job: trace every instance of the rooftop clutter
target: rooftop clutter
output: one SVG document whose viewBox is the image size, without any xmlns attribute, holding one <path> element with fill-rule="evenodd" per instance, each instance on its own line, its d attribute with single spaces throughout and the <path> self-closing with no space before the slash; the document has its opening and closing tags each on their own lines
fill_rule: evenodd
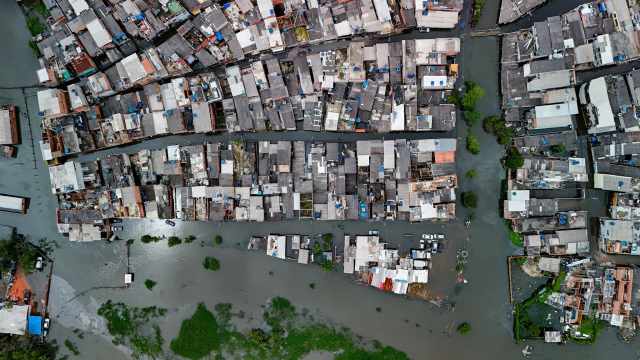
<svg viewBox="0 0 640 360">
<path fill-rule="evenodd" d="M 99 237 L 95 232 L 88 238 L 70 238 L 74 240 L 97 240 L 108 235 L 110 219 L 118 218 L 178 219 L 194 221 L 275 221 L 291 219 L 336 220 L 389 220 L 420 221 L 449 220 L 455 218 L 455 191 L 457 184 L 454 161 L 456 148 L 456 139 L 398 140 L 365 140 L 352 143 L 312 143 L 299 141 L 210 143 L 190 146 L 172 146 L 156 150 L 142 150 L 136 153 L 112 155 L 96 161 L 82 162 L 69 161 L 49 168 L 53 193 L 58 197 L 57 219 L 61 233 L 70 234 L 73 229 L 89 226 L 93 229 L 104 225 Z"/>
<path fill-rule="evenodd" d="M 52 86 L 78 78 L 84 78 L 99 71 L 106 74 L 113 88 L 120 86 L 119 81 L 136 81 L 132 75 L 164 77 L 216 65 L 233 63 L 268 52 L 280 52 L 288 48 L 363 35 L 387 35 L 414 28 L 454 28 L 458 22 L 459 14 L 463 7 L 463 0 L 431 1 L 411 0 L 394 3 L 378 0 L 351 1 L 251 0 L 236 0 L 220 4 L 210 1 L 180 0 L 157 1 L 143 0 L 49 0 L 44 2 L 51 15 L 48 20 L 50 29 L 38 38 L 37 45 L 42 57 L 38 78 L 42 84 Z M 137 64 L 138 60 L 145 68 L 143 73 Z"/>
<path fill-rule="evenodd" d="M 270 57 L 209 72 L 157 82 L 144 80 L 137 89 L 118 94 L 98 73 L 89 77 L 86 83 L 69 84 L 66 89 L 46 89 L 38 92 L 39 107 L 43 120 L 43 139 L 41 145 L 43 157 L 47 160 L 134 142 L 147 138 L 172 134 L 191 133 L 291 130 L 364 132 L 421 131 L 452 131 L 456 123 L 455 105 L 449 103 L 448 99 L 458 75 L 455 57 L 460 52 L 460 40 L 455 38 L 409 40 L 366 46 L 364 42 L 352 42 L 347 46 L 324 52 L 289 52 L 286 57 Z M 129 80 L 141 81 L 152 67 L 140 63 L 135 55 L 131 55 L 133 71 L 127 72 Z"/>
</svg>

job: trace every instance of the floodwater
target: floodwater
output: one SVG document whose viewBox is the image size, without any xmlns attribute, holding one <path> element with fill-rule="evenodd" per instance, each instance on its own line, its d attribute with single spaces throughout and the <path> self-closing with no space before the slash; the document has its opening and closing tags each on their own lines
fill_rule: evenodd
<svg viewBox="0 0 640 360">
<path fill-rule="evenodd" d="M 124 238 L 138 238 L 143 234 L 170 235 L 197 235 L 198 241 L 169 249 L 165 242 L 144 245 L 138 241 L 131 247 L 130 266 L 137 279 L 131 288 L 121 289 L 127 266 L 125 242 L 77 244 L 66 241 L 55 231 L 54 198 L 50 193 L 48 175 L 37 146 L 40 137 L 34 89 L 0 89 L 0 101 L 18 104 L 23 114 L 21 123 L 22 139 L 18 159 L 0 162 L 0 192 L 32 197 L 28 215 L 0 214 L 0 223 L 14 226 L 34 240 L 43 237 L 57 240 L 60 247 L 55 252 L 55 274 L 50 302 L 52 325 L 51 336 L 59 342 L 70 339 L 78 345 L 83 359 L 128 359 L 128 350 L 112 346 L 103 322 L 95 313 L 100 304 L 108 299 L 141 306 L 157 305 L 169 309 L 169 314 L 161 323 L 163 334 L 168 341 L 177 334 L 181 320 L 192 313 L 197 303 L 204 302 L 210 307 L 219 302 L 228 302 L 247 313 L 249 325 L 258 325 L 262 306 L 270 296 L 283 296 L 327 322 L 346 327 L 368 339 L 375 339 L 404 351 L 413 359 L 519 359 L 524 344 L 514 344 L 511 331 L 511 309 L 507 296 L 507 256 L 518 250 L 510 244 L 498 212 L 498 193 L 503 171 L 498 162 L 503 151 L 491 136 L 484 134 L 479 125 L 473 130 L 481 142 L 481 155 L 473 156 L 463 150 L 466 131 L 461 120 L 457 135 L 461 141 L 458 156 L 459 175 L 474 167 L 479 175 L 471 181 L 461 178 L 461 190 L 475 190 L 480 198 L 471 229 L 465 229 L 461 220 L 448 224 L 426 224 L 354 222 L 210 223 L 178 223 L 174 229 L 159 221 L 126 221 Z M 338 239 L 345 233 L 357 234 L 378 229 L 386 241 L 405 247 L 414 239 L 403 235 L 437 231 L 446 233 L 449 239 L 445 252 L 435 259 L 431 279 L 433 294 L 446 297 L 455 304 L 455 311 L 444 310 L 425 302 L 410 300 L 359 285 L 339 272 L 326 273 L 316 267 L 284 262 L 244 250 L 250 235 L 274 232 L 311 234 L 333 232 Z M 0 0 L 0 49 L 0 87 L 28 86 L 34 83 L 37 63 L 27 45 L 28 35 L 24 20 L 14 0 Z M 499 46 L 496 38 L 473 38 L 466 36 L 463 41 L 462 67 L 464 78 L 476 81 L 486 90 L 486 94 L 478 109 L 487 114 L 499 113 L 498 60 Z M 535 342 L 533 359 L 638 359 L 638 342 L 631 345 L 619 343 L 613 330 L 606 330 L 595 346 L 566 345 L 562 347 Z M 133 151 L 144 146 L 154 148 L 173 143 L 185 144 L 228 139 L 226 135 L 210 136 L 197 135 L 157 139 L 115 151 Z M 470 251 L 466 274 L 468 284 L 455 286 L 455 250 L 463 247 Z M 269 134 L 268 139 L 331 139 L 331 134 L 296 133 Z M 479 25 L 489 28 L 495 26 L 498 4 L 490 0 Z M 217 256 L 222 266 L 219 272 L 206 272 L 200 263 L 205 255 Z M 463 338 L 455 333 L 455 325 L 468 321 L 474 330 Z M 539 10 L 553 13 L 553 8 L 564 9 L 570 1 L 556 0 Z M 215 248 L 209 245 L 215 233 L 224 236 L 224 245 Z M 142 284 L 148 277 L 158 282 L 152 293 Z M 352 140 L 359 135 L 336 135 L 334 140 Z M 72 333 L 78 328 L 85 334 L 82 340 Z M 465 219 L 466 211 L 460 206 L 459 219 Z M 245 138 L 267 138 L 263 133 Z M 310 289 L 309 283 L 316 283 L 315 289 Z M 106 151 L 86 157 L 104 155 Z"/>
</svg>

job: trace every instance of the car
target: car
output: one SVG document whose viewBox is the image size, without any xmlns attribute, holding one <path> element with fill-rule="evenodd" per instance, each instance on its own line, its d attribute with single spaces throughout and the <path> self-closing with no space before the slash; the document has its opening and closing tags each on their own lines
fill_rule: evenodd
<svg viewBox="0 0 640 360">
<path fill-rule="evenodd" d="M 29 305 L 30 304 L 31 294 L 30 290 L 26 289 L 24 291 L 24 296 L 23 301 L 25 305 Z"/>
<path fill-rule="evenodd" d="M 425 240 L 421 239 L 420 242 L 420 249 L 424 249 L 425 247 Z"/>
<path fill-rule="evenodd" d="M 369 230 L 368 235 L 373 236 L 379 236 L 379 231 L 377 230 Z"/>
<path fill-rule="evenodd" d="M 43 257 L 39 256 L 36 260 L 35 267 L 36 270 L 41 271 L 43 269 L 44 263 Z"/>
<path fill-rule="evenodd" d="M 445 239 L 445 235 L 443 234 L 437 234 L 437 239 L 439 240 L 443 240 Z"/>
<path fill-rule="evenodd" d="M 43 322 L 43 326 L 42 335 L 43 337 L 47 337 L 48 335 L 50 324 L 50 318 L 46 317 Z"/>
<path fill-rule="evenodd" d="M 175 222 L 167 219 L 166 221 L 165 219 L 165 224 L 169 225 L 173 227 L 176 225 Z"/>
<path fill-rule="evenodd" d="M 123 231 L 123 226 L 119 225 L 112 225 L 112 231 L 114 232 L 119 231 Z"/>
<path fill-rule="evenodd" d="M 439 243 L 437 242 L 433 242 L 431 245 L 431 252 L 435 254 L 436 253 L 438 252 L 439 247 Z"/>
<path fill-rule="evenodd" d="M 436 237 L 432 234 L 422 234 L 422 239 L 427 240 L 432 240 Z"/>
</svg>

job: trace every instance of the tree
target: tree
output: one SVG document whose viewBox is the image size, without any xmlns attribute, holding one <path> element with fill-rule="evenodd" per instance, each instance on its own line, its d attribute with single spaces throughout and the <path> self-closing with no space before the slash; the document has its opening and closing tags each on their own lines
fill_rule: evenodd
<svg viewBox="0 0 640 360">
<path fill-rule="evenodd" d="M 218 245 L 222 244 L 223 240 L 223 239 L 221 235 L 216 235 L 214 238 L 214 242 L 217 246 Z"/>
<path fill-rule="evenodd" d="M 500 123 L 501 119 L 497 116 L 493 115 L 489 116 L 488 116 L 483 119 L 483 127 L 484 131 L 488 133 L 493 134 L 495 133 L 496 126 Z"/>
<path fill-rule="evenodd" d="M 220 264 L 219 260 L 213 257 L 211 257 L 207 256 L 203 261 L 203 267 L 208 270 L 215 271 L 219 270 L 220 268 Z"/>
<path fill-rule="evenodd" d="M 472 126 L 476 124 L 481 119 L 482 115 L 481 113 L 476 110 L 465 110 L 464 113 L 464 119 L 468 126 Z"/>
<path fill-rule="evenodd" d="M 480 144 L 478 140 L 473 134 L 469 134 L 467 137 L 466 142 L 466 147 L 468 151 L 472 154 L 476 155 L 479 154 L 480 150 Z"/>
<path fill-rule="evenodd" d="M 468 191 L 462 193 L 462 203 L 464 207 L 469 208 L 476 208 L 477 206 L 477 200 L 478 202 L 477 196 L 474 192 L 470 191 Z"/>
<path fill-rule="evenodd" d="M 465 173 L 465 177 L 472 179 L 476 177 L 477 175 L 477 171 L 474 169 L 470 169 Z"/>
<path fill-rule="evenodd" d="M 518 149 L 514 147 L 510 147 L 507 153 L 505 160 L 505 164 L 507 168 L 512 169 L 516 169 L 521 168 L 524 164 L 524 158 L 518 150 Z"/>
<path fill-rule="evenodd" d="M 478 100 L 484 97 L 485 93 L 484 89 L 483 89 L 473 81 L 466 81 L 465 84 L 466 90 L 462 98 L 462 102 L 461 106 L 463 110 L 474 110 Z"/>
<path fill-rule="evenodd" d="M 465 322 L 464 322 L 460 324 L 459 324 L 457 328 L 458 333 L 462 335 L 466 335 L 467 334 L 471 331 L 471 327 L 469 323 Z"/>
</svg>

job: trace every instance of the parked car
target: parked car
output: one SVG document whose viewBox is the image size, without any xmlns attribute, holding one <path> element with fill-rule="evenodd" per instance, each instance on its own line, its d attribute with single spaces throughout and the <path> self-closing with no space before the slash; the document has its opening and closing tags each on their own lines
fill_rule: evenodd
<svg viewBox="0 0 640 360">
<path fill-rule="evenodd" d="M 111 229 L 112 229 L 113 232 L 118 231 L 123 231 L 123 226 L 119 225 L 112 225 Z"/>
<path fill-rule="evenodd" d="M 434 254 L 438 252 L 439 248 L 439 243 L 437 242 L 433 242 L 431 245 L 431 252 L 434 253 Z"/>
<path fill-rule="evenodd" d="M 434 234 L 422 234 L 422 239 L 427 240 L 433 240 L 435 238 Z"/>
<path fill-rule="evenodd" d="M 43 257 L 39 256 L 36 260 L 35 267 L 36 270 L 40 271 L 42 270 L 44 266 L 44 262 Z"/>
<path fill-rule="evenodd" d="M 437 234 L 437 239 L 440 240 L 445 240 L 445 235 L 443 234 Z"/>
<path fill-rule="evenodd" d="M 26 289 L 24 291 L 24 296 L 23 301 L 25 305 L 29 305 L 30 304 L 31 294 L 30 290 Z"/>
<path fill-rule="evenodd" d="M 424 249 L 425 247 L 425 240 L 421 239 L 420 242 L 420 249 Z"/>
<path fill-rule="evenodd" d="M 165 219 L 165 222 L 166 224 L 171 226 L 174 227 L 176 225 L 175 222 L 167 219 L 166 221 Z"/>
</svg>

